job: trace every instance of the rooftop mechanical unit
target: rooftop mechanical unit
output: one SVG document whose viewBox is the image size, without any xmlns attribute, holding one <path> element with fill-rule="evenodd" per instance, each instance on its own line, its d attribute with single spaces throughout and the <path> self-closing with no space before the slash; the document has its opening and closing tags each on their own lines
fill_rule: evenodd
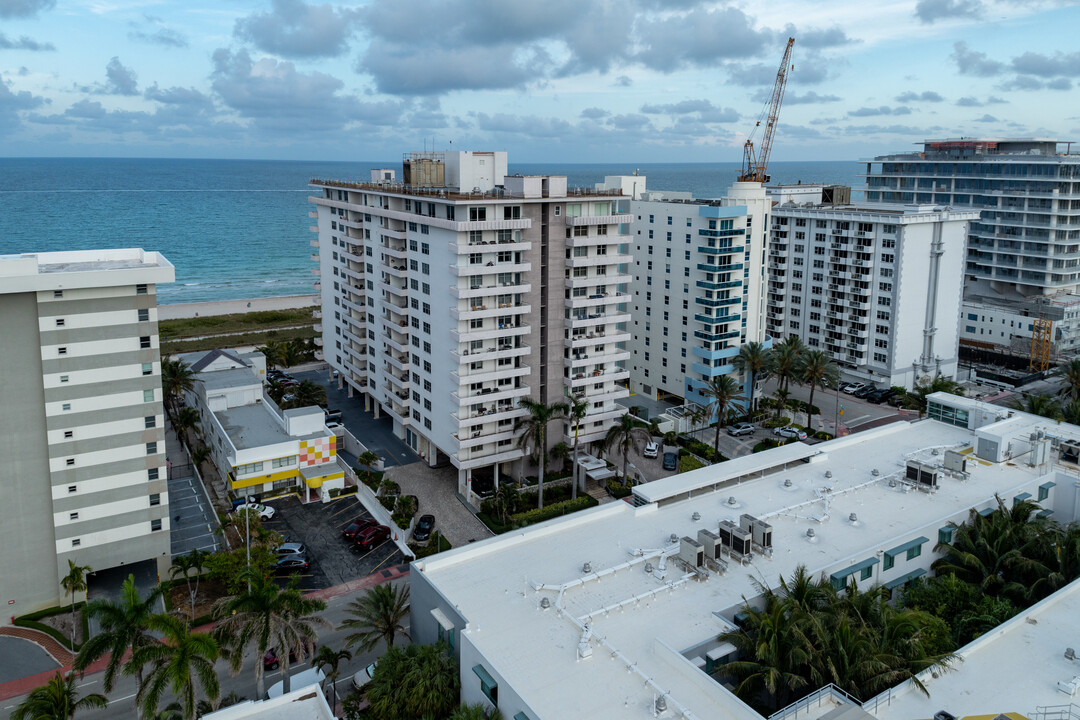
<svg viewBox="0 0 1080 720">
<path fill-rule="evenodd" d="M 704 546 L 690 537 L 684 536 L 680 541 L 679 558 L 686 562 L 693 567 L 698 568 L 704 566 Z"/>
<path fill-rule="evenodd" d="M 951 450 L 947 450 L 944 455 L 944 467 L 948 470 L 961 473 L 966 472 L 966 457 L 961 453 Z"/>
<path fill-rule="evenodd" d="M 711 559 L 720 559 L 721 553 L 722 543 L 720 538 L 717 534 L 705 529 L 699 529 L 697 541 L 702 545 L 705 556 Z"/>
<path fill-rule="evenodd" d="M 743 514 L 740 519 L 740 525 L 741 529 L 750 533 L 754 544 L 764 549 L 772 549 L 772 529 L 771 525 L 749 514 Z"/>
<path fill-rule="evenodd" d="M 906 465 L 906 479 L 920 487 L 930 489 L 937 489 L 939 480 L 939 469 L 935 466 L 915 461 L 908 461 Z"/>
<path fill-rule="evenodd" d="M 724 520 L 719 523 L 718 536 L 723 546 L 724 546 L 730 549 L 732 545 L 732 532 L 737 529 L 734 523 L 729 520 Z"/>
<path fill-rule="evenodd" d="M 752 537 L 750 532 L 738 527 L 733 527 L 731 534 L 731 553 L 741 556 L 750 556 L 752 548 Z"/>
</svg>

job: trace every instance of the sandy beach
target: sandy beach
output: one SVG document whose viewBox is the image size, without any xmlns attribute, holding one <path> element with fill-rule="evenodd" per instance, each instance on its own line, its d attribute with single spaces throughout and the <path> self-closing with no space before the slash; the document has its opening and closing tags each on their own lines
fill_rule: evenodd
<svg viewBox="0 0 1080 720">
<path fill-rule="evenodd" d="M 313 294 L 208 302 L 158 305 L 158 319 L 165 320 L 243 313 L 249 312 L 314 307 Z"/>
</svg>

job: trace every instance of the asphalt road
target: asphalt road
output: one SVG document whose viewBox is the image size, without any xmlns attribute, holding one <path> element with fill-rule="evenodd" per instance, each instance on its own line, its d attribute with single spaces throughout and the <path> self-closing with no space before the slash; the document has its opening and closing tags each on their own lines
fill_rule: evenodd
<svg viewBox="0 0 1080 720">
<path fill-rule="evenodd" d="M 7 636 L 0 636 L 0 684 L 19 679 L 35 674 L 58 668 L 59 664 L 40 647 L 34 643 L 24 639 Z"/>
<path fill-rule="evenodd" d="M 821 415 L 815 415 L 815 427 L 830 432 L 834 432 L 834 419 L 839 420 L 840 425 L 850 431 L 855 431 L 860 426 L 883 418 L 898 415 L 896 408 L 886 404 L 873 404 L 836 390 L 822 390 L 818 387 L 814 394 L 814 403 L 821 411 Z M 792 384 L 789 398 L 809 401 L 809 388 Z M 764 389 L 758 397 L 771 397 L 776 388 L 776 379 L 770 379 L 764 383 Z M 800 412 L 795 421 L 804 425 L 806 416 Z"/>
<path fill-rule="evenodd" d="M 349 398 L 346 389 L 337 389 L 336 382 L 329 379 L 326 371 L 307 371 L 291 373 L 298 381 L 309 380 L 327 389 L 327 406 L 332 409 L 342 410 L 342 424 L 368 449 L 377 453 L 383 460 L 386 467 L 407 464 L 421 460 L 404 441 L 393 435 L 393 421 L 389 416 L 381 415 L 377 420 L 372 413 L 364 410 L 364 402 L 360 393 L 355 393 L 354 398 Z"/>
<path fill-rule="evenodd" d="M 299 587 L 305 591 L 331 587 L 368 576 L 378 571 L 403 563 L 405 558 L 396 544 L 388 540 L 366 552 L 354 553 L 350 544 L 341 537 L 341 530 L 355 518 L 370 516 L 354 495 L 328 503 L 311 503 L 303 505 L 294 497 L 270 502 L 277 512 L 272 520 L 264 521 L 263 526 L 281 533 L 288 541 L 305 543 L 311 567 L 306 572 L 299 574 Z M 288 576 L 281 576 L 281 582 L 287 582 Z"/>
<path fill-rule="evenodd" d="M 137 689 L 135 677 L 119 675 L 113 691 L 108 694 L 109 704 L 106 708 L 81 711 L 78 716 L 80 720 L 112 720 L 118 717 L 134 717 L 134 699 Z M 255 657 L 247 657 L 238 675 L 233 676 L 224 660 L 217 663 L 218 677 L 223 697 L 235 691 L 242 697 L 253 699 L 256 693 L 254 669 Z M 320 631 L 318 645 L 339 649 L 343 647 L 344 638 L 350 631 L 336 629 L 347 616 L 345 611 L 352 598 L 348 596 L 329 599 L 327 609 L 322 615 L 334 625 L 334 629 Z M 352 674 L 377 660 L 383 653 L 385 649 L 381 646 L 371 653 L 355 652 L 352 660 L 341 665 L 341 677 L 337 684 L 339 698 L 349 694 Z M 102 692 L 102 672 L 86 675 L 79 684 L 80 693 Z M 23 696 L 7 700 L 0 708 L 0 713 L 5 715 L 24 700 Z M 266 688 L 281 680 L 281 671 L 266 671 Z M 310 667 L 310 662 L 289 668 L 291 676 Z M 162 708 L 172 700 L 170 696 L 161 701 Z M 395 582 L 409 582 L 407 578 Z"/>
</svg>

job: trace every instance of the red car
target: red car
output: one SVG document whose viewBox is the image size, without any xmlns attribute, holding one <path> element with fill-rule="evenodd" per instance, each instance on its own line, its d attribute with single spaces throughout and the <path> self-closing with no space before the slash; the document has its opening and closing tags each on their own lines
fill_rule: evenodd
<svg viewBox="0 0 1080 720">
<path fill-rule="evenodd" d="M 343 537 L 349 540 L 353 540 L 358 533 L 368 528 L 373 527 L 378 525 L 377 521 L 370 517 L 365 518 L 359 518 L 350 523 L 342 532 Z"/>
<path fill-rule="evenodd" d="M 388 539 L 390 536 L 390 528 L 382 525 L 376 525 L 364 529 L 358 532 L 353 539 L 356 548 L 362 550 L 369 550 Z"/>
<path fill-rule="evenodd" d="M 275 648 L 270 647 L 264 655 L 263 662 L 264 670 L 276 670 L 280 665 L 280 661 Z M 290 667 L 296 663 L 296 655 L 295 651 L 290 651 L 289 656 Z M 313 653 L 307 656 L 309 660 L 313 655 Z"/>
</svg>

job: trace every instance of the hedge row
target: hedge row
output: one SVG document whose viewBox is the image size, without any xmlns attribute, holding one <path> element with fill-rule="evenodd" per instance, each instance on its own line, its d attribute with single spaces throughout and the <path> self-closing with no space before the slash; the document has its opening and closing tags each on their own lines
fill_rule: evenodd
<svg viewBox="0 0 1080 720">
<path fill-rule="evenodd" d="M 59 631 L 51 626 L 37 621 L 42 618 L 71 613 L 71 605 L 49 608 L 27 614 L 14 619 L 14 625 L 43 632 L 53 637 L 65 648 L 71 648 L 71 638 L 65 636 Z M 84 610 L 85 602 L 80 602 L 75 604 L 84 638 L 89 636 L 88 619 Z M 75 644 L 76 652 L 81 648 L 81 644 Z"/>
<path fill-rule="evenodd" d="M 512 524 L 533 524 L 541 522 L 566 514 L 598 505 L 598 501 L 591 496 L 585 495 L 574 499 L 547 505 L 543 508 L 536 508 L 520 513 L 511 516 Z"/>
</svg>

